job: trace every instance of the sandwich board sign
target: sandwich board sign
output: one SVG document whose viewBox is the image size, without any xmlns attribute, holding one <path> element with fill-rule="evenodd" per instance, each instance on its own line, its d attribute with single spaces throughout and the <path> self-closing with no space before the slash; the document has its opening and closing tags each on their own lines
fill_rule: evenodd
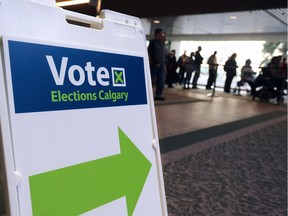
<svg viewBox="0 0 288 216">
<path fill-rule="evenodd" d="M 87 16 L 57 8 L 54 1 L 0 0 L 0 22 L 1 50 L 0 67 L 0 101 L 1 145 L 4 159 L 8 202 L 7 215 L 62 216 L 84 215 L 118 216 L 167 215 L 163 178 L 149 69 L 144 30 L 139 19 L 134 17 L 107 10 L 102 11 L 99 18 Z M 80 26 L 69 24 L 67 20 L 77 21 Z"/>
</svg>

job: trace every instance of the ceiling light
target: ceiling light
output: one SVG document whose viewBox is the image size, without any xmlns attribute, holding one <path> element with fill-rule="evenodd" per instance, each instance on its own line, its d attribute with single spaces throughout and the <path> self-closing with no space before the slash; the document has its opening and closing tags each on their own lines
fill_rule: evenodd
<svg viewBox="0 0 288 216">
<path fill-rule="evenodd" d="M 228 18 L 233 19 L 237 19 L 238 17 L 234 15 L 232 15 Z"/>
<path fill-rule="evenodd" d="M 58 2 L 55 4 L 59 7 L 61 7 L 75 5 L 89 3 L 89 0 L 68 0 L 70 1 L 66 1 Z"/>
<path fill-rule="evenodd" d="M 153 20 L 153 23 L 158 24 L 160 23 L 160 20 Z"/>
</svg>

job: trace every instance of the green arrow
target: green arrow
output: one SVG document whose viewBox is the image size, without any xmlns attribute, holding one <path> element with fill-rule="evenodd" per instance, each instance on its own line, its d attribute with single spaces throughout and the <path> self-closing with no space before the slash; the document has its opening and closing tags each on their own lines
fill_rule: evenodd
<svg viewBox="0 0 288 216">
<path fill-rule="evenodd" d="M 100 159 L 48 172 L 35 175 L 29 177 L 33 216 L 77 216 L 101 206 L 122 197 L 126 196 L 126 200 L 128 216 L 132 216 L 137 203 L 152 165 L 120 128 L 118 128 L 120 147 L 120 154 L 115 155 Z"/>
</svg>

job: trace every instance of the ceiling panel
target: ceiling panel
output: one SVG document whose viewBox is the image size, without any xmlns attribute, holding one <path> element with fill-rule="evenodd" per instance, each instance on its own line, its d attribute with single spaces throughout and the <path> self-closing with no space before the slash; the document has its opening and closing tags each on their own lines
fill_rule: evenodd
<svg viewBox="0 0 288 216">
<path fill-rule="evenodd" d="M 168 36 L 171 38 L 171 35 L 176 40 L 175 34 L 180 39 L 184 39 L 192 36 L 200 38 L 202 34 L 206 37 L 215 38 L 215 34 L 218 38 L 224 35 L 230 35 L 231 37 L 236 39 L 235 35 L 241 35 L 241 39 L 243 39 L 243 35 L 247 35 L 246 39 L 259 39 L 257 35 L 262 34 L 264 40 L 266 36 L 277 35 L 278 38 L 279 34 L 284 41 L 287 36 L 287 8 L 284 9 L 277 9 L 277 11 L 282 11 L 281 15 L 285 19 L 280 19 L 274 12 L 274 10 L 261 10 L 251 11 L 235 12 L 219 13 L 195 15 L 186 15 L 169 17 L 143 18 L 141 19 L 147 35 L 151 38 L 155 29 L 160 28 L 164 29 Z M 160 23 L 156 24 L 153 22 L 156 18 Z"/>
<path fill-rule="evenodd" d="M 178 0 L 176 1 L 158 0 L 149 1 L 145 0 L 100 0 L 102 9 L 107 9 L 130 15 L 135 16 L 142 18 L 157 17 L 171 16 L 188 15 L 198 14 L 217 13 L 227 12 L 242 11 L 249 11 L 263 9 L 287 8 L 287 0 L 261 0 L 263 1 L 255 0 L 188 0 Z M 81 5 L 65 7 L 66 9 L 85 14 L 95 16 L 96 14 L 96 9 L 91 9 L 91 5 L 87 4 L 83 4 Z M 93 4 L 97 5 L 98 0 L 93 0 Z M 57 0 L 57 2 L 65 1 L 67 0 Z"/>
<path fill-rule="evenodd" d="M 176 36 L 180 39 L 191 37 L 196 37 L 201 38 L 204 34 L 206 39 L 211 38 L 223 38 L 223 35 L 230 35 L 230 38 L 238 38 L 238 34 L 243 39 L 247 35 L 246 39 L 258 38 L 261 33 L 264 38 L 275 38 L 274 35 L 283 39 L 287 36 L 287 0 L 262 0 L 261 2 L 254 0 L 216 0 L 180 0 L 176 1 L 156 0 L 151 1 L 143 0 L 101 0 L 101 9 L 108 9 L 134 16 L 141 18 L 146 34 L 149 38 L 153 37 L 154 28 L 163 28 L 169 36 Z M 79 13 L 96 16 L 96 9 L 97 1 L 94 0 L 94 6 L 88 3 L 65 7 L 63 9 L 71 10 Z M 157 19 L 161 22 L 158 24 L 152 22 Z M 231 20 L 231 15 L 237 18 Z M 56 0 L 59 2 L 65 0 Z"/>
</svg>

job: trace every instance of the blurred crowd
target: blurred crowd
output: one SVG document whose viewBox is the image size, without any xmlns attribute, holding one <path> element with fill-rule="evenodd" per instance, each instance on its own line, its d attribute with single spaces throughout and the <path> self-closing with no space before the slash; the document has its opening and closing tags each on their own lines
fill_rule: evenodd
<svg viewBox="0 0 288 216">
<path fill-rule="evenodd" d="M 217 51 L 214 51 L 208 58 L 207 62 L 204 62 L 201 53 L 202 47 L 198 46 L 196 51 L 187 54 L 187 50 L 177 58 L 176 55 L 176 50 L 172 49 L 169 53 L 165 48 L 166 34 L 162 29 L 155 29 L 154 39 L 150 41 L 148 48 L 148 53 L 149 57 L 152 83 L 155 87 L 156 90 L 154 100 L 166 100 L 163 96 L 163 92 L 165 84 L 169 88 L 174 88 L 175 85 L 181 86 L 185 89 L 198 89 L 197 83 L 201 73 L 201 65 L 207 63 L 208 67 L 208 77 L 205 89 L 210 90 L 216 87 L 217 71 L 219 66 L 223 67 L 226 76 L 223 91 L 228 94 L 235 91 L 246 83 L 250 86 L 251 91 L 250 94 L 253 98 L 259 96 L 259 86 L 269 90 L 274 90 L 279 93 L 279 98 L 284 95 L 283 90 L 287 88 L 287 60 L 285 56 L 273 56 L 267 65 L 261 68 L 260 74 L 252 70 L 251 61 L 248 57 L 243 66 L 238 66 L 236 58 L 237 58 L 237 53 L 231 53 L 224 65 L 219 65 L 217 61 Z M 233 89 L 231 86 L 233 80 L 236 76 L 238 67 L 241 69 L 240 81 L 237 82 L 237 86 Z"/>
</svg>

